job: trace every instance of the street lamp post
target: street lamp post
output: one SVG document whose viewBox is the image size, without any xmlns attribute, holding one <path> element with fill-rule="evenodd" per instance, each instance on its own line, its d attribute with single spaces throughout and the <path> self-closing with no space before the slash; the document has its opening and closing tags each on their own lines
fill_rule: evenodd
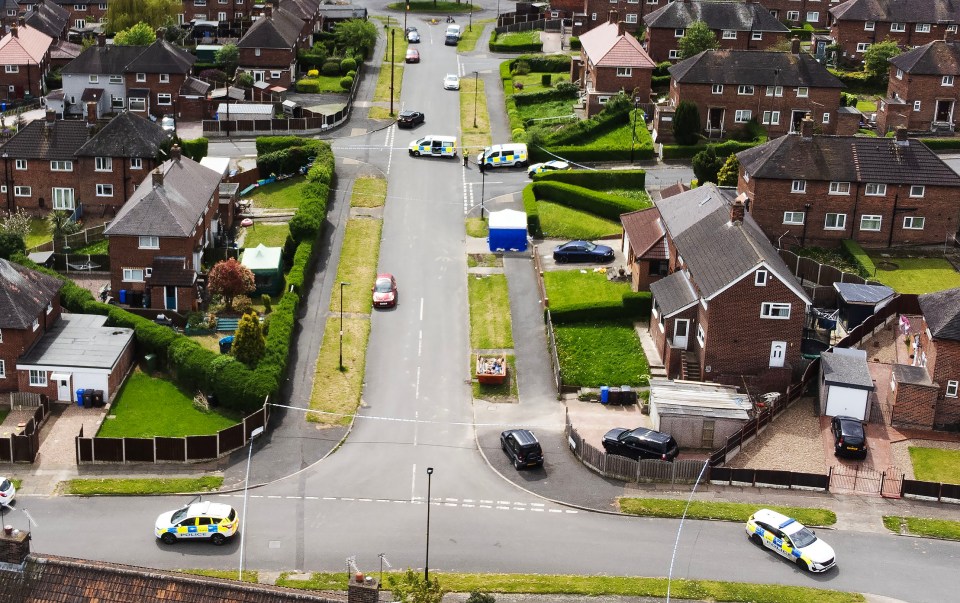
<svg viewBox="0 0 960 603">
<path fill-rule="evenodd" d="M 348 282 L 340 282 L 340 306 L 339 310 L 340 318 L 339 341 L 339 370 L 343 372 L 343 356 L 342 352 L 343 330 L 343 287 L 351 284 Z"/>
<path fill-rule="evenodd" d="M 254 439 L 263 433 L 265 427 L 261 426 L 254 429 L 250 435 L 247 466 L 244 487 L 244 500 L 240 531 L 241 535 L 240 548 L 240 558 L 238 580 L 242 581 L 242 575 L 244 564 L 244 545 L 245 527 L 247 506 L 248 494 L 248 487 L 250 468 L 252 456 L 252 448 Z"/>
<path fill-rule="evenodd" d="M 427 468 L 428 482 L 427 509 L 426 538 L 426 552 L 425 557 L 424 578 L 426 582 L 429 582 L 429 535 L 430 517 L 431 495 L 431 487 L 432 475 L 434 470 L 431 466 Z"/>
<path fill-rule="evenodd" d="M 468 31 L 472 31 L 472 21 L 473 5 L 471 2 L 470 9 L 469 18 Z"/>
<path fill-rule="evenodd" d="M 632 165 L 634 161 L 634 153 L 636 141 L 636 126 L 639 102 L 636 97 L 634 100 L 634 113 L 633 120 L 632 137 L 630 159 Z"/>
<path fill-rule="evenodd" d="M 391 36 L 391 61 L 390 84 L 390 113 L 391 117 L 394 113 L 393 109 L 394 95 L 394 83 L 395 61 L 395 30 L 390 30 Z"/>
<path fill-rule="evenodd" d="M 481 167 L 481 175 L 482 179 L 481 192 L 481 219 L 485 218 L 484 217 L 484 213 L 485 207 L 484 203 L 485 191 L 485 176 L 486 170 Z"/>
<path fill-rule="evenodd" d="M 474 120 L 473 127 L 476 128 L 478 127 L 477 120 L 477 116 L 478 104 L 477 100 L 478 98 L 478 80 L 479 72 L 474 70 L 475 80 L 475 93 Z"/>
</svg>

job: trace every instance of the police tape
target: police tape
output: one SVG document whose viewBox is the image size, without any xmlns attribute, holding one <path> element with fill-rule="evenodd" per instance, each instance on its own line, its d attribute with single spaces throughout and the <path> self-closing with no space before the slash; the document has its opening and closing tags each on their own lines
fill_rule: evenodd
<svg viewBox="0 0 960 603">
<path fill-rule="evenodd" d="M 487 423 L 439 421 L 367 415 L 353 413 L 351 414 L 317 410 L 269 402 L 268 406 L 301 411 L 307 413 L 343 418 L 365 419 L 391 422 L 425 424 L 453 426 L 480 427 L 518 427 L 517 422 L 507 423 Z M 526 424 L 519 427 L 554 428 L 564 428 L 565 423 L 556 423 Z"/>
</svg>

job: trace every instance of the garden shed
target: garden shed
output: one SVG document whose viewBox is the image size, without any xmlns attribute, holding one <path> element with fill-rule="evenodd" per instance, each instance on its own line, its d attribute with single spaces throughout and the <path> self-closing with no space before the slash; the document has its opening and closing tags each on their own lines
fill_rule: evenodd
<svg viewBox="0 0 960 603">
<path fill-rule="evenodd" d="M 223 121 L 230 120 L 257 120 L 272 119 L 274 111 L 272 104 L 232 103 L 218 103 L 215 119 Z"/>
<path fill-rule="evenodd" d="M 650 416 L 654 429 L 672 435 L 681 448 L 713 449 L 724 443 L 729 436 L 740 429 L 749 420 L 752 404 L 748 395 L 739 393 L 735 387 L 700 382 L 676 381 L 654 377 L 650 382 Z"/>
<path fill-rule="evenodd" d="M 861 420 L 867 420 L 870 415 L 870 407 L 871 393 L 876 389 L 868 368 L 866 351 L 852 348 L 834 348 L 832 352 L 823 352 L 821 356 L 820 389 L 820 413 L 825 416 L 848 416 Z"/>
<path fill-rule="evenodd" d="M 273 296 L 278 294 L 282 291 L 284 282 L 282 261 L 282 247 L 267 247 L 261 244 L 254 248 L 245 249 L 241 258 L 241 264 L 251 270 L 254 274 L 256 286 L 255 295 L 267 294 Z"/>
<path fill-rule="evenodd" d="M 506 209 L 489 213 L 489 234 L 488 238 L 489 248 L 492 252 L 503 251 L 524 251 L 527 247 L 527 217 L 525 212 L 514 210 Z"/>
<path fill-rule="evenodd" d="M 896 292 L 888 286 L 837 282 L 832 285 L 836 291 L 839 310 L 839 319 L 844 328 L 848 332 L 858 326 L 877 311 L 892 300 Z"/>
</svg>

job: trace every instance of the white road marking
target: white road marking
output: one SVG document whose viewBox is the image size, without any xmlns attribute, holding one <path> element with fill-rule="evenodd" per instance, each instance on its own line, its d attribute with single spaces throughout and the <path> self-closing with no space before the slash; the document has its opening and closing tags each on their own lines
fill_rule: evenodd
<svg viewBox="0 0 960 603">
<path fill-rule="evenodd" d="M 411 503 L 417 499 L 414 495 L 415 490 L 416 474 L 416 464 L 413 464 L 412 468 L 411 479 L 411 499 L 410 497 Z"/>
</svg>

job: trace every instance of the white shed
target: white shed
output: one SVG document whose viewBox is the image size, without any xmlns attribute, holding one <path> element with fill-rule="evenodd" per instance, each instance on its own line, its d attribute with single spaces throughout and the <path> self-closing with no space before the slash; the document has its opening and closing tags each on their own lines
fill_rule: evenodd
<svg viewBox="0 0 960 603">
<path fill-rule="evenodd" d="M 700 382 L 674 381 L 655 377 L 650 383 L 650 415 L 654 429 L 672 435 L 681 448 L 712 449 L 725 442 L 728 437 L 739 429 L 749 420 L 752 404 L 748 395 L 738 393 L 735 387 Z"/>
<path fill-rule="evenodd" d="M 826 416 L 849 416 L 863 421 L 868 419 L 870 415 L 871 392 L 876 389 L 869 372 L 866 351 L 852 348 L 834 348 L 832 352 L 821 353 L 820 398 L 820 412 Z"/>
</svg>

